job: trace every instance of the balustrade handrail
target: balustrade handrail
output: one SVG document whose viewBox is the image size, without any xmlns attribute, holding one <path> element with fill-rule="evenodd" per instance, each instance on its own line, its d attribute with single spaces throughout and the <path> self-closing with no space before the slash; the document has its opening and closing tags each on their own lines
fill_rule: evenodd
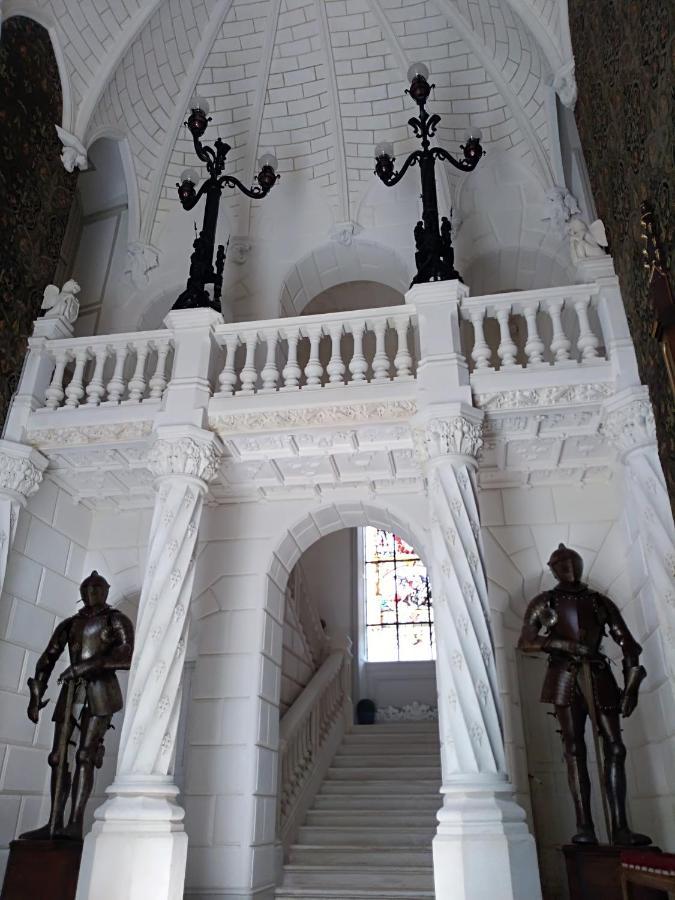
<svg viewBox="0 0 675 900">
<path fill-rule="evenodd" d="M 353 321 L 358 321 L 404 317 L 415 320 L 416 312 L 415 305 L 406 303 L 387 307 L 379 307 L 333 313 L 324 313 L 271 319 L 244 321 L 236 323 L 226 323 L 215 326 L 214 333 L 217 340 L 219 335 L 241 335 L 255 333 L 264 336 L 266 332 L 293 330 L 303 331 L 314 326 L 335 323 L 344 323 L 348 324 Z"/>
<path fill-rule="evenodd" d="M 520 291 L 503 292 L 486 295 L 465 297 L 460 300 L 460 309 L 466 312 L 508 304 L 524 306 L 537 301 L 545 301 L 555 298 L 570 299 L 593 296 L 598 294 L 600 289 L 598 283 L 584 283 L 570 285 Z"/>
<path fill-rule="evenodd" d="M 345 651 L 340 650 L 331 653 L 325 660 L 283 717 L 280 722 L 280 743 L 288 744 L 304 722 L 320 698 L 325 688 L 330 684 L 340 668 L 345 658 Z"/>
<path fill-rule="evenodd" d="M 168 329 L 160 329 L 158 330 L 96 335 L 80 337 L 72 337 L 52 339 L 33 336 L 29 338 L 28 343 L 30 348 L 44 347 L 51 352 L 56 352 L 60 350 L 74 350 L 92 347 L 99 347 L 108 345 L 117 346 L 125 344 L 133 344 L 145 341 L 151 342 L 168 343 L 174 340 L 173 330 Z"/>
</svg>

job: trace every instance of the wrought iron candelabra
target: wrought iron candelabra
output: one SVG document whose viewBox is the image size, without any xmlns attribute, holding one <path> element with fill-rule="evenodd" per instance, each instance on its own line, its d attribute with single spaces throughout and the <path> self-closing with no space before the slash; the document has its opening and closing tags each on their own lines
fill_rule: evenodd
<svg viewBox="0 0 675 900">
<path fill-rule="evenodd" d="M 414 63 L 409 70 L 410 86 L 406 91 L 419 106 L 419 115 L 408 120 L 417 138 L 421 140 L 422 148 L 411 153 L 399 171 L 395 171 L 394 164 L 393 146 L 389 143 L 381 143 L 376 148 L 376 173 L 386 186 L 392 187 L 400 181 L 411 166 L 420 165 L 423 213 L 414 230 L 416 249 L 415 258 L 417 273 L 410 285 L 461 278 L 454 266 L 454 250 L 452 246 L 450 220 L 443 215 L 439 225 L 439 217 L 435 175 L 435 160 L 444 160 L 463 171 L 472 171 L 477 165 L 484 152 L 480 144 L 481 129 L 473 129 L 468 133 L 462 146 L 464 158 L 458 160 L 441 147 L 431 147 L 430 139 L 434 137 L 441 118 L 438 114 L 429 115 L 425 104 L 434 85 L 428 82 L 428 69 L 423 63 Z"/>
<path fill-rule="evenodd" d="M 272 154 L 266 153 L 259 160 L 260 170 L 256 178 L 257 184 L 249 188 L 234 176 L 222 174 L 227 156 L 232 147 L 217 137 L 212 148 L 201 143 L 201 139 L 211 118 L 207 116 L 208 104 L 200 98 L 194 97 L 186 124 L 192 136 L 195 150 L 199 158 L 206 166 L 208 177 L 196 191 L 196 186 L 201 177 L 193 170 L 186 170 L 177 184 L 179 200 L 185 210 L 192 210 L 202 196 L 206 195 L 203 224 L 202 230 L 194 241 L 189 274 L 186 287 L 173 305 L 173 309 L 191 309 L 205 307 L 221 312 L 220 302 L 225 256 L 225 248 L 222 244 L 218 246 L 214 268 L 213 260 L 220 199 L 225 186 L 238 189 L 251 199 L 259 199 L 266 196 L 279 178 L 275 171 L 278 162 Z M 206 289 L 207 284 L 213 284 L 212 297 Z"/>
</svg>

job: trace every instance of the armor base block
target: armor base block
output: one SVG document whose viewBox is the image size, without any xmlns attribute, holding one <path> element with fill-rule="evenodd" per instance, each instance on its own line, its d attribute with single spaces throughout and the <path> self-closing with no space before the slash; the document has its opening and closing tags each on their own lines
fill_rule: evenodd
<svg viewBox="0 0 675 900">
<path fill-rule="evenodd" d="M 75 900 L 82 847 L 80 842 L 45 840 L 15 840 L 10 843 L 10 853 L 1 896 L 2 900 Z"/>
</svg>

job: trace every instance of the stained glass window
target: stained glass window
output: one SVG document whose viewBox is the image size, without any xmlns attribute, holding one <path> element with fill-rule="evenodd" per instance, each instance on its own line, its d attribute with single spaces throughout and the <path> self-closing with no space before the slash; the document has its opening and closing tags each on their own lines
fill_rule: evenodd
<svg viewBox="0 0 675 900">
<path fill-rule="evenodd" d="M 433 624 L 433 611 L 427 570 L 413 547 L 395 534 L 367 526 L 363 529 L 364 553 L 366 620 L 366 658 L 370 661 L 399 661 L 435 659 Z"/>
</svg>

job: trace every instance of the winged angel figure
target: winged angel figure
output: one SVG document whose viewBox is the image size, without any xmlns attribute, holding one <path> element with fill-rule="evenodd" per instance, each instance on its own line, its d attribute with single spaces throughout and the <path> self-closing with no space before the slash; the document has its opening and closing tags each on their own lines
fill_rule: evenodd
<svg viewBox="0 0 675 900">
<path fill-rule="evenodd" d="M 71 324 L 76 321 L 79 311 L 79 302 L 75 296 L 80 290 L 79 284 L 73 280 L 69 280 L 60 288 L 54 284 L 47 285 L 44 291 L 41 309 L 46 310 L 45 318 L 63 317 Z"/>
<path fill-rule="evenodd" d="M 573 216 L 570 220 L 567 227 L 570 240 L 570 249 L 573 263 L 577 263 L 581 260 L 588 258 L 605 256 L 608 243 L 603 222 L 599 219 L 588 225 L 578 216 Z"/>
</svg>

